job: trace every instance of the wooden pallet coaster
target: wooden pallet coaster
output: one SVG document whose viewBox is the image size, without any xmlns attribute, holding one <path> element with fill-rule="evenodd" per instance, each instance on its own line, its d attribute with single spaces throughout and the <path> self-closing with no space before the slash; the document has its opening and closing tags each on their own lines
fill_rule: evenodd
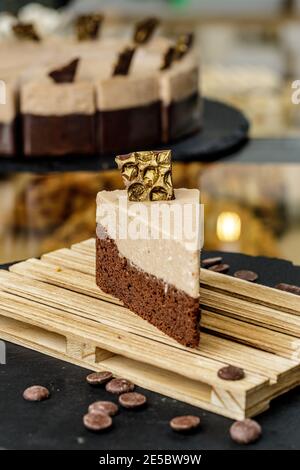
<svg viewBox="0 0 300 470">
<path fill-rule="evenodd" d="M 41 260 L 33 259 L 13 265 L 9 271 L 0 271 L 0 337 L 4 339 L 93 370 L 109 369 L 117 375 L 125 376 L 141 386 L 231 418 L 238 419 L 258 414 L 267 408 L 273 398 L 300 384 L 300 321 L 299 300 L 295 296 L 219 274 L 202 270 L 201 296 L 203 305 L 201 341 L 197 349 L 185 348 L 122 306 L 118 300 L 100 291 L 95 284 L 95 240 L 89 240 L 73 246 L 44 255 Z M 242 380 L 237 382 L 222 381 L 217 375 L 219 368 L 229 363 L 243 367 L 247 376 Z"/>
</svg>

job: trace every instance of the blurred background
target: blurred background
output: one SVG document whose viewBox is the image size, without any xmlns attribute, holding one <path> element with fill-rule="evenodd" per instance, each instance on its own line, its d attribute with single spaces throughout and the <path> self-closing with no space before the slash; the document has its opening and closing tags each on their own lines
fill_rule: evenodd
<svg viewBox="0 0 300 470">
<path fill-rule="evenodd" d="M 138 19 L 152 15 L 161 17 L 163 34 L 173 37 L 184 31 L 195 31 L 196 49 L 201 65 L 201 87 L 203 95 L 228 103 L 242 110 L 251 122 L 251 139 L 265 140 L 298 139 L 300 135 L 300 107 L 291 103 L 291 83 L 300 77 L 300 0 L 164 0 L 75 0 L 70 2 L 59 0 L 46 0 L 38 3 L 71 14 L 95 11 L 103 12 L 115 35 L 125 34 Z M 213 163 L 175 164 L 174 179 L 176 187 L 199 187 L 202 192 L 202 201 L 205 205 L 205 250 L 239 251 L 249 254 L 286 258 L 300 265 L 300 165 L 285 163 L 286 156 L 283 152 L 280 164 L 264 163 L 264 154 L 261 155 L 261 163 L 239 163 L 229 159 Z M 36 174 L 2 174 L 0 162 L 0 262 L 14 261 L 43 253 L 93 236 L 95 225 L 95 194 L 102 189 L 114 189 L 123 185 L 116 171 L 94 173 Z M 7 11 L 25 18 L 32 7 L 29 2 L 18 0 L 0 0 L 0 12 Z"/>
</svg>

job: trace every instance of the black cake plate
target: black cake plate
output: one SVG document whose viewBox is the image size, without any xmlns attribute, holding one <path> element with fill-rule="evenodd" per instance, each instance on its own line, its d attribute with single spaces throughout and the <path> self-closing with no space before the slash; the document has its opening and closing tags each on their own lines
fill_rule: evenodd
<svg viewBox="0 0 300 470">
<path fill-rule="evenodd" d="M 230 155 L 244 146 L 248 141 L 249 122 L 240 110 L 223 103 L 208 99 L 204 99 L 204 116 L 203 120 L 204 124 L 201 131 L 191 136 L 176 142 L 158 146 L 161 148 L 167 148 L 172 150 L 173 156 L 173 161 L 182 162 L 192 162 L 197 161 L 204 162 L 213 161 Z M 19 156 L 12 158 L 0 158 L 0 173 L 23 172 L 34 172 L 38 173 L 76 171 L 95 171 L 111 169 L 115 169 L 114 155 L 105 155 L 89 156 L 77 156 L 55 157 L 44 156 L 37 158 L 26 158 Z M 146 150 L 144 149 L 132 149 L 132 151 L 137 150 Z"/>
</svg>

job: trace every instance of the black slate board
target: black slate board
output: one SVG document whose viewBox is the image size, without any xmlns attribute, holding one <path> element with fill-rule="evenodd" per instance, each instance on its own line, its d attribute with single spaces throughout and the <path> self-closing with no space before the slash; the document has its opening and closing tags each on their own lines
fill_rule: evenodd
<svg viewBox="0 0 300 470">
<path fill-rule="evenodd" d="M 82 416 L 91 402 L 101 399 L 112 399 L 105 390 L 92 388 L 85 383 L 86 370 L 55 359 L 11 344 L 7 344 L 7 365 L 0 365 L 0 397 L 1 409 L 0 432 L 0 449 L 92 449 L 100 451 L 141 449 L 146 450 L 173 450 L 245 449 L 230 440 L 228 430 L 232 421 L 217 415 L 145 390 L 150 405 L 144 410 L 133 412 L 122 410 L 114 420 L 114 427 L 111 431 L 99 435 L 88 432 L 82 427 Z M 257 443 L 247 446 L 247 450 L 262 449 L 300 449 L 300 387 L 272 401 L 270 409 L 257 418 L 263 429 L 263 437 Z M 300 284 L 300 267 L 296 267 L 286 261 L 227 253 L 222 253 L 224 260 L 232 266 L 231 273 L 238 269 L 248 268 L 254 270 L 259 274 L 261 282 L 272 286 L 279 281 Z M 176 434 L 169 429 L 168 422 L 172 417 L 182 414 L 198 414 L 202 420 L 201 430 L 195 434 L 188 436 Z M 25 402 L 22 398 L 22 391 L 31 384 L 40 384 L 50 387 L 52 395 L 50 400 L 40 403 Z M 204 253 L 203 258 L 221 253 Z"/>
<path fill-rule="evenodd" d="M 229 155 L 243 147 L 246 143 L 248 138 L 249 123 L 242 112 L 223 103 L 207 99 L 204 99 L 204 116 L 203 120 L 204 124 L 202 131 L 178 142 L 171 143 L 166 146 L 160 146 L 160 148 L 168 148 L 172 149 L 174 161 L 186 162 L 197 161 L 212 161 Z M 52 172 L 81 171 L 96 171 L 116 168 L 114 160 L 115 155 L 102 155 L 100 156 L 78 156 L 56 157 L 43 157 L 32 159 L 22 157 L 14 158 L 8 158 L 0 157 L 0 173 L 23 172 L 32 172 L 39 173 Z"/>
</svg>

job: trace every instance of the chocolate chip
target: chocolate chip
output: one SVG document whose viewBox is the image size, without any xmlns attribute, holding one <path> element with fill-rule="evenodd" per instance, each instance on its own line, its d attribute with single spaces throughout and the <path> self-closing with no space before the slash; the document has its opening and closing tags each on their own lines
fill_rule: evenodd
<svg viewBox="0 0 300 470">
<path fill-rule="evenodd" d="M 113 76 L 122 75 L 128 75 L 132 60 L 136 50 L 135 48 L 127 48 L 119 54 L 118 60 L 114 68 L 113 75 Z"/>
<path fill-rule="evenodd" d="M 203 260 L 202 261 L 202 265 L 205 269 L 206 268 L 217 265 L 221 263 L 222 263 L 223 258 L 221 257 L 210 257 L 212 258 L 207 258 Z"/>
<path fill-rule="evenodd" d="M 196 416 L 190 415 L 186 415 L 184 416 L 179 416 L 174 418 L 169 422 L 170 426 L 174 431 L 181 432 L 188 432 L 194 430 L 200 426 L 200 418 Z"/>
<path fill-rule="evenodd" d="M 277 285 L 276 284 L 275 288 L 286 292 L 291 293 L 295 295 L 300 295 L 300 287 L 298 286 L 288 284 L 284 283 L 281 283 Z"/>
<path fill-rule="evenodd" d="M 78 57 L 77 59 L 75 59 L 65 66 L 60 68 L 53 71 L 48 74 L 53 80 L 56 83 L 73 83 L 78 65 L 79 61 Z"/>
<path fill-rule="evenodd" d="M 23 398 L 28 401 L 42 401 L 47 399 L 50 395 L 50 393 L 48 389 L 42 386 L 36 385 L 35 385 L 26 389 L 23 393 Z"/>
<path fill-rule="evenodd" d="M 83 418 L 83 423 L 86 428 L 92 431 L 97 432 L 105 430 L 111 427 L 112 425 L 112 419 L 108 414 L 104 413 L 87 413 Z"/>
<path fill-rule="evenodd" d="M 236 367 L 232 365 L 229 365 L 219 369 L 218 373 L 218 377 L 224 380 L 228 380 L 235 381 L 243 379 L 245 376 L 244 370 L 242 368 Z"/>
<path fill-rule="evenodd" d="M 231 267 L 227 264 L 217 264 L 215 265 L 211 266 L 208 268 L 211 272 L 212 271 L 219 273 L 227 273 L 230 268 Z"/>
<path fill-rule="evenodd" d="M 124 407 L 130 409 L 137 408 L 141 407 L 145 405 L 147 401 L 147 398 L 143 395 L 139 393 L 135 392 L 128 392 L 130 393 L 125 393 L 120 395 L 119 399 L 119 403 Z"/>
<path fill-rule="evenodd" d="M 77 39 L 81 41 L 89 39 L 96 39 L 98 35 L 101 24 L 103 20 L 103 15 L 99 14 L 90 14 L 86 15 L 82 15 L 78 17 L 76 21 L 76 25 Z"/>
<path fill-rule="evenodd" d="M 88 411 L 90 413 L 104 413 L 110 415 L 108 416 L 112 416 L 116 415 L 119 409 L 118 405 L 112 402 L 108 401 L 96 401 L 89 406 Z"/>
<path fill-rule="evenodd" d="M 125 393 L 127 393 L 133 391 L 135 387 L 133 383 L 125 379 L 121 378 L 112 379 L 112 380 L 106 384 L 106 390 L 111 393 L 119 395 Z"/>
<path fill-rule="evenodd" d="M 96 386 L 104 384 L 110 380 L 112 379 L 113 375 L 110 371 L 100 371 L 102 372 L 97 372 L 89 374 L 86 378 L 86 382 L 87 381 L 89 385 Z"/>
<path fill-rule="evenodd" d="M 251 419 L 246 419 L 242 421 L 238 421 L 234 422 L 230 428 L 230 435 L 233 440 L 237 443 L 242 444 L 249 444 L 259 439 L 262 433 L 261 426 L 255 421 Z"/>
<path fill-rule="evenodd" d="M 239 270 L 234 273 L 234 277 L 247 281 L 252 282 L 256 281 L 258 278 L 258 274 L 252 271 L 246 270 Z"/>
</svg>

